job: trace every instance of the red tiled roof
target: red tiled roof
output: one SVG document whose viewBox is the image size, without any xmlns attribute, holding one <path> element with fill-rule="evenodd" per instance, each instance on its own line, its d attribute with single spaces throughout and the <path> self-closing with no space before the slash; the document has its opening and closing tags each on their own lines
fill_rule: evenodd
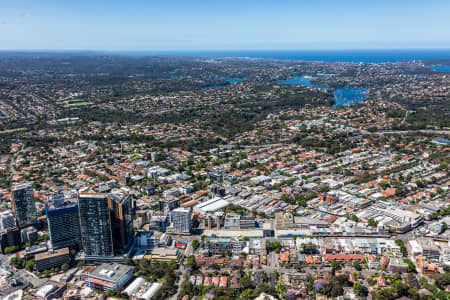
<svg viewBox="0 0 450 300">
<path fill-rule="evenodd" d="M 332 260 L 341 261 L 364 261 L 364 257 L 363 255 L 351 254 L 338 254 L 334 255 L 332 254 L 328 254 L 324 256 L 324 260 L 327 261 L 334 261 Z"/>
<path fill-rule="evenodd" d="M 98 285 L 112 287 L 115 285 L 113 283 L 97 279 L 93 278 L 88 278 L 88 281 Z"/>
</svg>

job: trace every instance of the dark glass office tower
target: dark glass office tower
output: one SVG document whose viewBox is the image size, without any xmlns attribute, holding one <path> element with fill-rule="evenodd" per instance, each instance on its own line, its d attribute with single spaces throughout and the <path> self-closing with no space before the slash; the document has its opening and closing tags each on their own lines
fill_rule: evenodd
<svg viewBox="0 0 450 300">
<path fill-rule="evenodd" d="M 112 235 L 111 219 L 110 215 L 111 199 L 107 194 L 93 193 L 79 193 L 78 202 L 80 225 L 81 241 L 86 257 L 105 257 L 114 255 L 114 251 Z"/>
<path fill-rule="evenodd" d="M 116 254 L 124 253 L 127 252 L 133 242 L 133 219 L 134 213 L 133 202 L 131 196 L 121 192 L 113 190 L 110 195 L 111 199 L 111 216 L 112 232 L 114 247 Z"/>
<path fill-rule="evenodd" d="M 37 214 L 35 204 L 34 196 L 34 192 L 32 183 L 21 183 L 15 184 L 12 188 L 13 201 L 12 201 L 15 219 L 17 227 L 22 228 L 35 224 L 37 220 Z"/>
<path fill-rule="evenodd" d="M 53 203 L 49 203 L 45 209 L 50 237 L 51 244 L 54 249 L 58 249 L 68 247 L 81 246 L 79 214 L 77 203 L 67 203 L 56 207 Z"/>
</svg>

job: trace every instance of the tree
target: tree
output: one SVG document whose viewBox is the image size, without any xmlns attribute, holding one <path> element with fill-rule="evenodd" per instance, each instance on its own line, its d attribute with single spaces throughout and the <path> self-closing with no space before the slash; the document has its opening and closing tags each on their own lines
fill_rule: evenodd
<svg viewBox="0 0 450 300">
<path fill-rule="evenodd" d="M 355 215 L 351 215 L 350 219 L 355 222 L 359 222 L 359 218 Z"/>
<path fill-rule="evenodd" d="M 281 245 L 279 241 L 274 241 L 274 242 L 270 244 L 270 246 L 271 250 L 272 250 L 278 253 L 281 251 Z"/>
<path fill-rule="evenodd" d="M 403 260 L 408 266 L 408 272 L 411 273 L 416 273 L 416 267 L 414 263 L 409 259 L 405 259 Z"/>
<path fill-rule="evenodd" d="M 263 283 L 259 285 L 255 291 L 256 296 L 257 295 L 259 295 L 262 293 L 270 294 L 271 295 L 276 296 L 276 294 L 275 287 L 271 285 L 268 283 Z"/>
<path fill-rule="evenodd" d="M 240 287 L 243 290 L 248 289 L 252 287 L 252 281 L 249 275 L 245 274 L 239 281 Z"/>
<path fill-rule="evenodd" d="M 69 265 L 65 263 L 65 265 L 64 263 L 61 267 L 61 270 L 65 272 L 69 269 Z"/>
<path fill-rule="evenodd" d="M 188 255 L 187 262 L 187 266 L 188 266 L 193 269 L 195 269 L 197 266 L 196 262 L 195 257 L 194 255 L 190 255 L 189 257 Z"/>
<path fill-rule="evenodd" d="M 428 285 L 428 281 L 426 277 L 421 277 L 419 280 L 419 282 L 422 288 L 423 287 L 425 286 Z"/>
<path fill-rule="evenodd" d="M 368 294 L 368 290 L 366 286 L 362 285 L 358 282 L 356 281 L 353 286 L 353 289 L 356 296 L 360 297 L 364 297 Z"/>
<path fill-rule="evenodd" d="M 189 280 L 184 280 L 181 285 L 180 288 L 180 294 L 179 292 L 180 297 L 182 297 L 186 295 L 192 294 L 193 292 L 193 286 L 190 282 Z"/>
<path fill-rule="evenodd" d="M 326 284 L 320 291 L 326 295 L 334 298 L 343 295 L 344 290 L 343 289 L 344 286 L 348 286 L 349 282 L 348 281 L 348 277 L 346 276 L 333 276 L 329 283 Z"/>
<path fill-rule="evenodd" d="M 400 250 L 403 256 L 406 256 L 407 252 L 406 248 L 403 241 L 399 239 L 397 239 L 396 241 L 395 239 L 396 246 L 397 244 L 400 248 Z"/>
<path fill-rule="evenodd" d="M 254 292 L 251 288 L 247 288 L 249 289 L 245 289 L 241 294 L 241 299 L 249 300 L 254 298 L 255 297 Z"/>
<path fill-rule="evenodd" d="M 192 242 L 192 246 L 195 252 L 199 247 L 200 245 L 200 242 L 197 240 L 193 240 Z"/>
<path fill-rule="evenodd" d="M 359 262 L 355 261 L 353 264 L 354 268 L 358 271 L 361 271 L 362 268 Z"/>
<path fill-rule="evenodd" d="M 446 273 L 444 274 L 438 274 L 434 276 L 433 277 L 438 288 L 443 289 L 448 285 L 450 284 L 450 273 Z"/>
<path fill-rule="evenodd" d="M 7 254 L 19 251 L 20 249 L 20 247 L 18 246 L 12 246 L 8 247 L 4 247 L 6 248 L 4 250 L 5 254 Z"/>
<path fill-rule="evenodd" d="M 302 253 L 311 254 L 315 254 L 317 251 L 316 245 L 310 242 L 311 243 L 303 243 L 301 246 L 301 251 Z"/>
<path fill-rule="evenodd" d="M 386 180 L 381 180 L 379 183 L 380 187 L 382 187 L 382 189 L 388 189 L 386 188 L 390 187 L 390 185 L 388 181 Z"/>
<path fill-rule="evenodd" d="M 10 264 L 19 269 L 23 268 L 25 264 L 23 260 L 15 256 L 10 259 Z"/>
<path fill-rule="evenodd" d="M 114 298 L 118 296 L 118 293 L 115 291 L 117 290 L 111 289 L 107 291 L 106 294 L 107 297 L 111 297 Z"/>
<path fill-rule="evenodd" d="M 377 227 L 378 223 L 378 222 L 373 219 L 369 219 L 368 221 L 368 225 L 371 227 Z"/>
<path fill-rule="evenodd" d="M 119 285 L 116 289 L 117 295 L 120 296 L 124 290 L 124 287 L 120 286 Z"/>
<path fill-rule="evenodd" d="M 25 265 L 26 270 L 31 271 L 34 269 L 35 264 L 34 260 L 28 260 Z"/>
<path fill-rule="evenodd" d="M 331 263 L 332 273 L 334 274 L 336 270 L 340 269 L 341 265 L 339 262 L 335 261 L 331 261 Z"/>
</svg>

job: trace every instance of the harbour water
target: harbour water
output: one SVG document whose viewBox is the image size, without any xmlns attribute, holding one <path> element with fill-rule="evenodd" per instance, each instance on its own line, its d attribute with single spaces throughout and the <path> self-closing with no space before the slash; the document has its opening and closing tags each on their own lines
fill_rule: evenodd
<svg viewBox="0 0 450 300">
<path fill-rule="evenodd" d="M 434 65 L 436 66 L 431 66 L 431 69 L 435 71 L 436 72 L 445 72 L 450 73 L 450 66 L 442 65 Z"/>
<path fill-rule="evenodd" d="M 352 88 L 345 87 L 341 88 L 333 88 L 334 92 L 334 99 L 335 103 L 334 106 L 337 107 L 350 105 L 364 101 L 367 97 L 365 93 L 368 89 L 366 88 Z M 315 78 L 307 76 L 298 76 L 292 78 L 288 80 L 279 81 L 280 84 L 290 84 L 301 85 L 311 87 L 330 89 L 330 87 L 313 84 L 310 82 Z"/>
<path fill-rule="evenodd" d="M 217 78 L 224 81 L 226 81 L 230 84 L 233 84 L 244 81 L 246 79 L 232 78 Z M 212 89 L 223 88 L 227 86 L 226 84 L 222 84 L 224 85 L 207 86 L 209 87 L 202 88 L 202 90 L 207 90 Z"/>
</svg>

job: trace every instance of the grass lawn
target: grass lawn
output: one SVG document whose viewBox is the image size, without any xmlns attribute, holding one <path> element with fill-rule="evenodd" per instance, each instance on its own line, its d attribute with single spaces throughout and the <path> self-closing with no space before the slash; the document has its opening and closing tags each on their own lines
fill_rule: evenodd
<svg viewBox="0 0 450 300">
<path fill-rule="evenodd" d="M 21 128 L 8 129 L 6 130 L 0 131 L 0 134 L 5 134 L 12 133 L 14 132 L 27 130 L 27 128 L 23 127 Z"/>
<path fill-rule="evenodd" d="M 70 100 L 66 100 L 58 102 L 58 104 L 60 104 L 64 106 L 65 107 L 84 106 L 93 104 L 93 102 L 90 102 L 83 99 L 72 99 Z"/>
</svg>

